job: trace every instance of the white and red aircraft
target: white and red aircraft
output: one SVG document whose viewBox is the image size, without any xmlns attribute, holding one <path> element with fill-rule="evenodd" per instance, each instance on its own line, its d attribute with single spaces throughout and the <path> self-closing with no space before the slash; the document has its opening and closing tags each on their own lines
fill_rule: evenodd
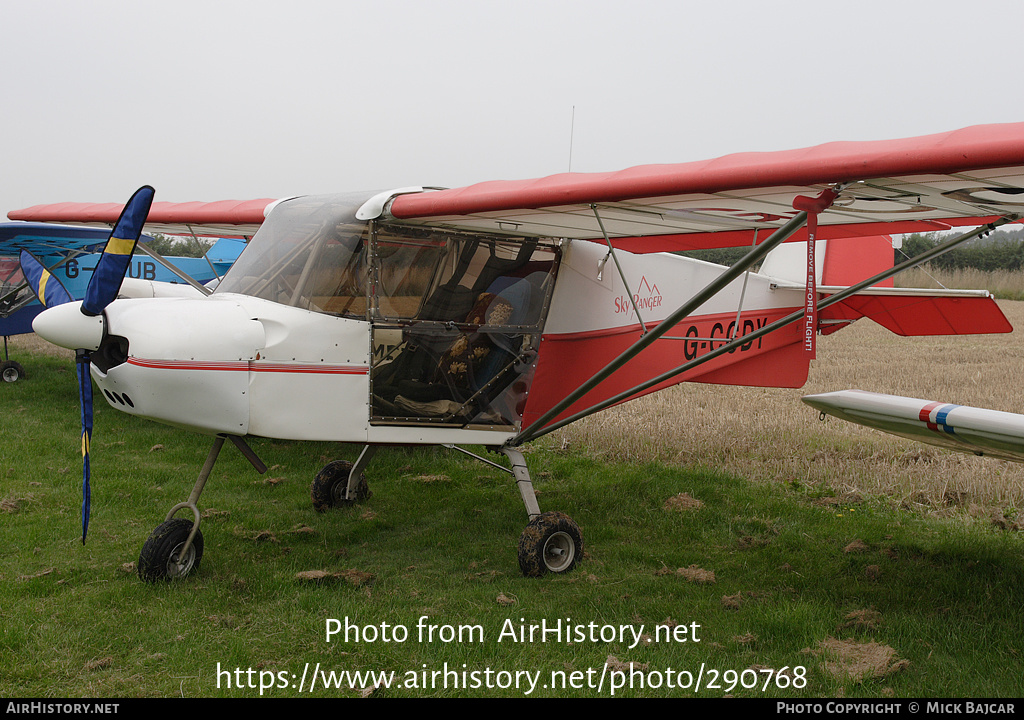
<svg viewBox="0 0 1024 720">
<path fill-rule="evenodd" d="M 1023 123 L 969 128 L 945 134 L 896 141 L 837 143 L 796 151 L 732 155 L 705 162 L 640 167 L 609 174 L 567 174 L 529 181 L 491 182 L 448 191 L 427 188 L 230 203 L 154 203 L 146 219 L 151 194 L 129 204 L 112 235 L 110 280 L 97 280 L 93 297 L 47 309 L 35 322 L 38 335 L 77 351 L 109 404 L 119 410 L 216 437 L 189 500 L 173 508 L 143 546 L 138 573 L 146 580 L 187 575 L 201 560 L 198 498 L 226 437 L 245 451 L 244 436 L 357 443 L 365 447 L 355 463 L 332 462 L 313 480 L 312 497 L 317 510 L 367 497 L 363 472 L 377 447 L 390 444 L 481 445 L 506 455 L 531 519 L 519 543 L 520 568 L 527 575 L 570 571 L 583 555 L 578 525 L 561 512 L 541 513 L 519 446 L 590 413 L 681 381 L 798 388 L 805 382 L 817 335 L 867 316 L 901 335 L 1009 332 L 1012 328 L 987 292 L 897 290 L 889 277 L 1024 214 L 1024 127 Z M 116 299 L 120 281 L 116 261 L 143 226 L 149 231 L 179 232 L 199 226 L 204 234 L 254 237 L 213 294 L 191 298 Z M 11 213 L 12 220 L 117 224 L 122 207 L 59 203 Z M 888 234 L 974 226 L 936 249 L 894 268 Z M 749 246 L 743 258 L 728 268 L 680 256 L 674 250 Z M 172 518 L 187 507 L 194 519 Z"/>
</svg>

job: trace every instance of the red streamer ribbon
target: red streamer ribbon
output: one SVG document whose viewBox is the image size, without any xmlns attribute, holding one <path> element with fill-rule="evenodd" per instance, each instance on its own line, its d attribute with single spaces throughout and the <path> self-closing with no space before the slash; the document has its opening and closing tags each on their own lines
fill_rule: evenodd
<svg viewBox="0 0 1024 720">
<path fill-rule="evenodd" d="M 806 283 L 804 302 L 805 306 L 803 340 L 804 349 L 811 359 L 816 358 L 816 339 L 818 319 L 816 280 L 816 263 L 815 252 L 818 214 L 830 207 L 838 194 L 832 190 L 826 189 L 816 197 L 798 196 L 793 201 L 793 209 L 808 212 Z"/>
</svg>

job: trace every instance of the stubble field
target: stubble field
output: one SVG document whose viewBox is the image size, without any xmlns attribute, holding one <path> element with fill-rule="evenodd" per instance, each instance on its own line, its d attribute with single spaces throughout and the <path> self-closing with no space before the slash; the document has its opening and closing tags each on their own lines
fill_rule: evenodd
<svg viewBox="0 0 1024 720">
<path fill-rule="evenodd" d="M 866 319 L 834 334 L 820 338 L 806 385 L 800 389 L 748 388 L 687 383 L 591 417 L 561 431 L 560 442 L 580 446 L 609 459 L 634 461 L 657 460 L 686 466 L 703 465 L 755 480 L 800 484 L 890 498 L 894 502 L 933 512 L 963 511 L 990 514 L 998 508 L 1011 512 L 1024 504 L 1024 465 L 945 451 L 832 418 L 820 421 L 818 412 L 799 401 L 804 395 L 852 388 L 1019 413 L 1024 412 L 1024 344 L 1018 331 L 1002 335 L 902 338 Z M 998 301 L 1012 326 L 1024 329 L 1024 302 Z"/>
</svg>

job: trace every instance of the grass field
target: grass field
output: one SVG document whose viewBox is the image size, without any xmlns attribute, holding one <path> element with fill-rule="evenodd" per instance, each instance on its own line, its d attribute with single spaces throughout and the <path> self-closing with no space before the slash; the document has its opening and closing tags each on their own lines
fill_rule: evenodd
<svg viewBox="0 0 1024 720">
<path fill-rule="evenodd" d="M 687 385 L 624 405 L 536 442 L 527 453 L 543 510 L 563 510 L 583 529 L 587 557 L 572 574 L 535 580 L 520 577 L 514 551 L 526 518 L 513 484 L 505 474 L 445 449 L 381 451 L 367 471 L 374 496 L 360 506 L 320 515 L 311 510 L 307 488 L 313 475 L 328 459 L 353 458 L 358 448 L 253 440 L 270 471 L 260 477 L 234 449 L 225 449 L 203 497 L 205 553 L 199 572 L 182 583 L 149 585 L 138 581 L 134 566 L 142 543 L 172 505 L 184 499 L 207 452 L 208 440 L 98 407 L 93 448 L 93 514 L 88 544 L 79 542 L 78 412 L 72 363 L 18 339 L 12 351 L 29 373 L 25 382 L 0 388 L 0 542 L 0 697 L 287 697 L 554 696 L 841 697 L 1017 697 L 1024 671 L 1020 610 L 1024 601 L 1024 539 L 1019 531 L 1024 481 L 1017 465 L 939 451 L 834 420 L 822 423 L 799 396 L 848 386 L 1019 412 L 1020 347 L 1014 335 L 970 338 L 899 339 L 865 321 L 821 341 L 808 386 L 797 391 Z M 579 637 L 521 635 L 544 624 L 583 628 Z M 1024 303 L 1001 303 L 1014 325 L 1024 324 Z M 382 678 L 342 673 L 392 672 L 400 687 Z M 612 686 L 628 679 L 632 661 L 634 688 Z"/>
</svg>

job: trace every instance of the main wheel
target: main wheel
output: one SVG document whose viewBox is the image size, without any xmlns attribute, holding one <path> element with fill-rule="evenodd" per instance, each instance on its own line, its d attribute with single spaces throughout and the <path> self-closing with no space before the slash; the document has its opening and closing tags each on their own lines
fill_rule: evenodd
<svg viewBox="0 0 1024 720">
<path fill-rule="evenodd" d="M 149 537 L 143 546 L 140 556 L 137 569 L 139 577 L 146 582 L 155 582 L 162 580 L 182 579 L 199 566 L 203 552 L 203 538 L 201 532 L 197 532 L 187 552 L 183 557 L 179 557 L 180 551 L 190 534 L 193 522 L 183 519 L 172 519 L 158 526 Z"/>
<path fill-rule="evenodd" d="M 311 485 L 311 495 L 313 506 L 320 513 L 332 508 L 348 506 L 367 499 L 373 496 L 364 475 L 360 474 L 354 497 L 347 497 L 348 480 L 353 464 L 347 461 L 333 461 L 325 466 L 316 476 Z"/>
<path fill-rule="evenodd" d="M 0 366 L 0 376 L 4 382 L 16 382 L 25 377 L 25 373 L 23 367 L 18 363 L 14 361 L 4 361 Z"/>
<path fill-rule="evenodd" d="M 555 573 L 564 573 L 572 570 L 583 556 L 583 542 L 580 528 L 571 518 L 561 512 L 547 512 L 533 519 L 528 525 L 520 538 L 518 555 L 520 567 L 524 577 L 538 577 L 548 572 Z"/>
</svg>

